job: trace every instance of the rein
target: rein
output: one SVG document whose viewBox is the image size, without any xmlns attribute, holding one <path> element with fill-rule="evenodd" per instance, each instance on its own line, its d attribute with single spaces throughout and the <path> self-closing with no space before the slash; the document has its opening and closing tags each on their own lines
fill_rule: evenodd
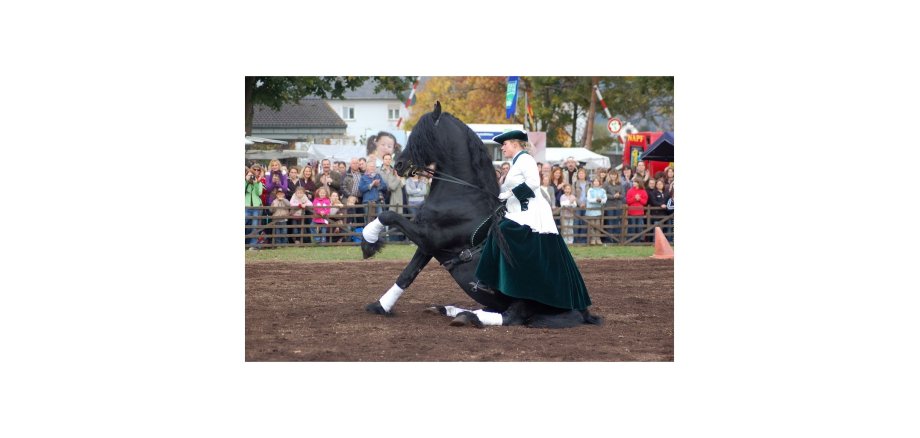
<svg viewBox="0 0 920 438">
<path fill-rule="evenodd" d="M 437 171 L 427 168 L 415 168 L 410 171 L 410 174 L 425 173 L 429 178 L 443 181 L 474 188 L 486 194 L 490 197 L 495 197 L 491 193 L 484 189 L 461 179 L 445 173 L 442 171 Z"/>
</svg>

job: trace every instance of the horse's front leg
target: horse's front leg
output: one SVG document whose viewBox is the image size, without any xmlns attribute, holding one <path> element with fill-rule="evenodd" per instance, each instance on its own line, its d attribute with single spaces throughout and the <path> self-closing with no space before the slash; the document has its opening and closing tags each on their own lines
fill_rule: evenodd
<svg viewBox="0 0 920 438">
<path fill-rule="evenodd" d="M 366 306 L 365 309 L 369 312 L 384 315 L 392 315 L 391 310 L 400 296 L 411 284 L 423 268 L 424 268 L 433 256 L 425 254 L 419 249 L 417 249 L 412 259 L 397 279 L 395 284 L 377 301 Z"/>
<path fill-rule="evenodd" d="M 370 258 L 380 251 L 383 245 L 383 241 L 379 239 L 379 235 L 383 231 L 385 226 L 394 226 L 404 233 L 406 238 L 420 246 L 421 238 L 420 230 L 418 225 L 413 223 L 401 215 L 391 211 L 384 211 L 375 219 L 366 225 L 362 233 L 361 249 L 364 259 Z"/>
</svg>

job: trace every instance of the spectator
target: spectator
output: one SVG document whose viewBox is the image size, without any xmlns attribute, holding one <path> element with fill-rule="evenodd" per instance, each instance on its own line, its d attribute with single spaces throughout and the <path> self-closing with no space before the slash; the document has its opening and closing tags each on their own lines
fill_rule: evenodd
<svg viewBox="0 0 920 438">
<path fill-rule="evenodd" d="M 366 170 L 365 174 L 361 176 L 359 183 L 359 190 L 361 194 L 361 202 L 366 205 L 372 203 L 376 203 L 375 210 L 376 216 L 379 216 L 382 211 L 380 204 L 382 200 L 382 192 L 387 189 L 386 183 L 377 171 L 375 163 L 373 160 L 366 162 Z"/>
<path fill-rule="evenodd" d="M 303 170 L 303 175 L 299 182 L 300 185 L 305 189 L 305 193 L 308 198 L 312 200 L 313 193 L 315 193 L 317 186 L 314 179 L 313 172 L 313 168 L 310 166 L 305 166 Z"/>
<path fill-rule="evenodd" d="M 596 177 L 592 182 L 592 186 L 588 189 L 586 211 L 587 222 L 589 226 L 589 233 L 590 237 L 588 243 L 590 245 L 601 245 L 600 231 L 602 220 L 602 210 L 607 200 L 607 194 L 603 187 L 603 183 L 601 177 Z"/>
<path fill-rule="evenodd" d="M 342 188 L 342 179 L 343 177 L 342 172 L 332 168 L 332 165 L 329 159 L 323 159 L 321 162 L 321 169 L 314 177 L 314 182 L 316 186 L 327 185 L 331 192 L 339 192 Z"/>
<path fill-rule="evenodd" d="M 384 198 L 385 202 L 390 205 L 389 210 L 403 215 L 402 207 L 405 203 L 403 197 L 403 189 L 405 185 L 405 179 L 397 174 L 392 167 L 392 154 L 387 153 L 383 155 L 383 165 L 380 172 L 381 176 L 386 184 L 387 188 Z"/>
<path fill-rule="evenodd" d="M 500 174 L 499 183 L 500 187 L 503 184 L 506 177 L 511 168 L 511 164 L 507 162 L 503 162 L 500 166 Z"/>
<path fill-rule="evenodd" d="M 365 173 L 367 168 L 366 167 L 367 160 L 365 157 L 361 157 L 359 158 L 358 159 L 360 172 L 363 174 Z"/>
<path fill-rule="evenodd" d="M 674 186 L 673 181 L 669 186 L 669 193 L 668 200 L 666 206 L 669 215 L 674 213 Z M 667 228 L 668 233 L 673 231 L 673 217 L 668 222 L 671 226 Z M 673 241 L 673 235 L 668 239 Z"/>
<path fill-rule="evenodd" d="M 295 190 L 300 178 L 299 167 L 291 167 L 288 176 L 288 186 L 286 192 L 293 196 Z"/>
<path fill-rule="evenodd" d="M 298 236 L 292 240 L 298 244 L 304 243 L 303 235 L 308 234 L 307 230 L 310 219 L 306 217 L 304 210 L 312 206 L 311 201 L 307 195 L 303 185 L 297 185 L 290 201 L 291 213 L 290 211 L 291 232 Z M 311 214 L 311 210 L 306 210 L 307 215 Z"/>
<path fill-rule="evenodd" d="M 649 199 L 649 204 L 651 207 L 651 214 L 653 217 L 653 221 L 661 221 L 663 217 L 668 214 L 667 205 L 668 195 L 665 189 L 665 181 L 663 177 L 662 179 L 653 180 L 654 188 Z"/>
<path fill-rule="evenodd" d="M 258 228 L 256 228 L 260 223 L 258 216 L 260 216 L 262 203 L 261 197 L 264 187 L 258 176 L 261 174 L 261 166 L 256 164 L 251 169 L 246 167 L 245 174 L 245 205 L 246 225 L 250 227 L 246 229 L 246 235 L 250 236 L 247 242 L 249 246 L 249 250 L 254 250 L 258 249 Z"/>
<path fill-rule="evenodd" d="M 623 202 L 625 196 L 625 191 L 621 183 L 619 173 L 615 171 L 608 172 L 606 183 L 603 186 L 607 194 L 606 209 L 604 216 L 604 225 L 608 233 L 619 236 Z M 607 238 L 608 243 L 612 243 L 614 240 Z"/>
<path fill-rule="evenodd" d="M 314 229 L 314 242 L 325 243 L 329 241 L 327 234 L 328 228 L 328 219 L 331 209 L 329 208 L 332 204 L 328 194 L 328 189 L 321 185 L 316 191 L 313 202 L 313 207 L 314 213 L 313 224 L 317 226 Z"/>
<path fill-rule="evenodd" d="M 345 212 L 345 206 L 341 201 L 339 193 L 333 190 L 330 195 L 330 208 L 328 222 L 330 229 L 329 234 L 341 234 L 348 230 L 346 223 L 340 215 Z M 329 242 L 344 242 L 346 237 L 339 235 L 337 236 L 330 236 Z"/>
<path fill-rule="evenodd" d="M 665 170 L 665 183 L 666 191 L 670 191 L 670 187 L 673 183 L 674 177 L 674 170 L 673 166 L 668 166 Z"/>
<path fill-rule="evenodd" d="M 583 168 L 577 168 L 576 180 L 573 186 L 578 205 L 578 209 L 576 213 L 575 224 L 575 234 L 576 236 L 575 243 L 587 243 L 586 233 L 587 235 L 586 223 L 584 219 L 587 200 L 587 194 L 590 184 L 587 180 L 587 171 Z"/>
<path fill-rule="evenodd" d="M 343 178 L 343 196 L 356 198 L 354 202 L 355 206 L 354 213 L 359 214 L 363 214 L 363 209 L 357 205 L 362 196 L 360 188 L 360 181 L 363 173 L 360 169 L 360 163 L 359 158 L 351 158 L 349 172 Z"/>
<path fill-rule="evenodd" d="M 551 182 L 555 189 L 556 199 L 556 205 L 560 205 L 560 198 L 564 191 L 564 187 L 566 183 L 564 179 L 562 169 L 558 167 L 554 167 L 551 173 Z"/>
<path fill-rule="evenodd" d="M 340 162 L 336 162 L 337 169 L 340 174 L 344 176 L 345 175 L 347 170 L 347 166 L 345 162 L 343 161 L 338 161 Z"/>
<path fill-rule="evenodd" d="M 285 198 L 283 189 L 278 186 L 273 194 L 274 198 L 271 205 L 273 208 L 271 214 L 272 219 L 271 223 L 272 241 L 273 245 L 287 244 L 287 225 L 289 214 L 290 202 Z"/>
<path fill-rule="evenodd" d="M 565 242 L 568 244 L 574 243 L 573 229 L 575 210 L 577 206 L 577 199 L 572 192 L 572 185 L 566 184 L 563 188 L 563 194 L 560 198 L 560 217 L 562 234 Z"/>
<path fill-rule="evenodd" d="M 566 158 L 564 169 L 562 169 L 563 178 L 566 183 L 574 186 L 574 184 L 577 178 L 578 164 L 574 157 L 571 156 Z"/>
<path fill-rule="evenodd" d="M 646 186 L 649 186 L 649 181 L 651 177 L 650 173 L 646 170 L 646 163 L 643 161 L 638 161 L 635 172 L 637 176 L 642 178 Z"/>
<path fill-rule="evenodd" d="M 640 177 L 636 176 L 633 180 L 633 186 L 627 193 L 626 198 L 626 202 L 628 206 L 627 212 L 629 227 L 628 232 L 632 235 L 639 233 L 643 230 L 644 226 L 645 208 L 648 202 L 648 195 L 644 186 L 644 182 Z"/>
<path fill-rule="evenodd" d="M 554 208 L 558 205 L 556 200 L 555 187 L 551 183 L 549 174 L 543 173 L 541 177 L 540 193 L 547 201 L 550 206 Z"/>
<path fill-rule="evenodd" d="M 419 209 L 424 203 L 428 190 L 427 182 L 417 174 L 406 180 L 406 185 L 405 187 L 408 199 L 408 208 L 409 212 L 413 217 L 417 214 Z"/>
<path fill-rule="evenodd" d="M 628 166 L 622 169 L 621 182 L 623 189 L 624 193 L 629 191 L 628 190 L 632 188 L 632 183 L 634 175 L 633 169 Z"/>
<path fill-rule="evenodd" d="M 270 161 L 269 172 L 266 178 L 267 181 L 265 187 L 271 197 L 276 194 L 278 188 L 282 188 L 282 194 L 286 190 L 288 186 L 286 173 L 282 173 L 280 160 L 274 159 Z M 269 206 L 273 201 L 273 199 L 267 199 Z M 284 195 L 285 199 L 288 195 Z"/>
</svg>

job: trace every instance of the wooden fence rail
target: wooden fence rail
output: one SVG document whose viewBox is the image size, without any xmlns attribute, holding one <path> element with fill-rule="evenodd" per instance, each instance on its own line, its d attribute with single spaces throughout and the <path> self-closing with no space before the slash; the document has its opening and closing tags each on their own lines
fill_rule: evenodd
<svg viewBox="0 0 920 438">
<path fill-rule="evenodd" d="M 366 224 L 376 218 L 376 207 L 381 207 L 385 210 L 396 206 L 405 217 L 412 218 L 407 207 L 372 203 L 364 205 L 341 208 L 339 214 L 328 216 L 329 224 L 312 223 L 313 219 L 320 218 L 309 207 L 303 211 L 303 216 L 273 216 L 274 212 L 284 207 L 246 207 L 245 246 L 263 248 L 312 246 L 337 246 L 358 245 L 360 241 L 360 232 Z M 605 244 L 622 245 L 646 245 L 653 241 L 655 227 L 661 227 L 666 237 L 673 242 L 674 230 L 674 211 L 667 211 L 665 215 L 650 207 L 644 207 L 644 215 L 628 216 L 626 208 L 604 208 L 599 227 L 588 220 L 594 218 L 584 215 L 584 210 L 573 209 L 572 226 L 562 223 L 558 206 L 553 212 L 557 227 L 566 242 L 575 245 L 586 245 L 593 238 L 600 238 Z M 388 243 L 401 244 L 410 243 L 397 228 L 391 227 L 381 235 Z"/>
</svg>

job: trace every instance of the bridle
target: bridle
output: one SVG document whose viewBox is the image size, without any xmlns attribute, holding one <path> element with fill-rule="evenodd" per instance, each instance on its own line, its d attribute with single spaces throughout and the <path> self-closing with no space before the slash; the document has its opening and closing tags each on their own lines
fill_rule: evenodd
<svg viewBox="0 0 920 438">
<path fill-rule="evenodd" d="M 424 174 L 424 176 L 435 180 L 439 180 L 456 184 L 473 188 L 486 194 L 490 197 L 494 197 L 494 195 L 486 190 L 478 186 L 472 184 L 457 177 L 448 174 L 440 170 L 436 171 L 426 167 L 419 167 L 414 165 L 410 159 L 408 162 L 408 170 L 407 175 L 411 176 Z"/>
</svg>

